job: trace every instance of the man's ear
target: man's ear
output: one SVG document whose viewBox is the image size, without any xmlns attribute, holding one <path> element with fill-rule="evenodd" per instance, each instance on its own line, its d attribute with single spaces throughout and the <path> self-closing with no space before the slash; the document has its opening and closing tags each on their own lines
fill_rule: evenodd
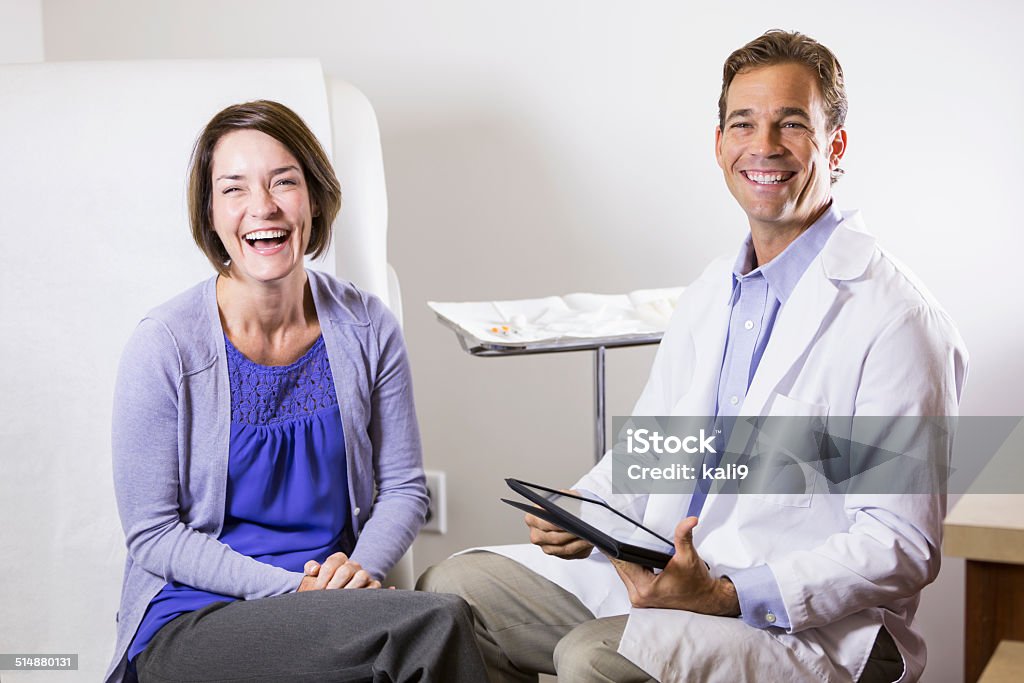
<svg viewBox="0 0 1024 683">
<path fill-rule="evenodd" d="M 832 135 L 830 141 L 830 152 L 829 156 L 830 168 L 834 170 L 839 166 L 840 161 L 845 153 L 847 145 L 847 133 L 843 127 L 839 127 Z"/>
<path fill-rule="evenodd" d="M 722 130 L 720 126 L 716 126 L 715 131 L 715 157 L 719 166 L 724 169 L 721 152 L 722 139 L 723 135 Z"/>
</svg>

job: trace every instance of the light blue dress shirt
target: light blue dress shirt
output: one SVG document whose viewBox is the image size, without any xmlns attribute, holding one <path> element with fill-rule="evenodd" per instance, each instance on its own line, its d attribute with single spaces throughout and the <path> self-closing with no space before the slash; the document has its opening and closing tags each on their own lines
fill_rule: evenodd
<svg viewBox="0 0 1024 683">
<path fill-rule="evenodd" d="M 719 383 L 716 413 L 717 418 L 736 418 L 768 343 L 778 314 L 809 265 L 820 252 L 842 219 L 842 214 L 831 204 L 821 217 L 788 246 L 783 252 L 766 264 L 754 267 L 755 257 L 751 235 L 747 237 L 733 268 L 729 324 Z M 728 575 L 737 590 L 743 622 L 757 628 L 789 628 L 790 622 L 777 581 L 770 567 L 766 564 L 732 572 Z M 706 498 L 709 482 L 699 482 L 691 500 L 688 515 L 698 516 Z M 732 424 L 729 419 L 722 424 Z"/>
</svg>

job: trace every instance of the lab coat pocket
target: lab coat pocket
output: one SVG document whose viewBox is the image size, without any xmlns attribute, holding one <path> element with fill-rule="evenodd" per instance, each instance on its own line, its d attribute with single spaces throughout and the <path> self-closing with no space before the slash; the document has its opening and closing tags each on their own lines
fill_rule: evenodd
<svg viewBox="0 0 1024 683">
<path fill-rule="evenodd" d="M 828 406 L 800 401 L 777 393 L 772 397 L 767 417 L 756 418 L 750 445 L 750 473 L 741 490 L 757 501 L 779 506 L 806 508 L 810 506 L 818 478 L 820 466 L 820 447 L 828 415 Z"/>
</svg>

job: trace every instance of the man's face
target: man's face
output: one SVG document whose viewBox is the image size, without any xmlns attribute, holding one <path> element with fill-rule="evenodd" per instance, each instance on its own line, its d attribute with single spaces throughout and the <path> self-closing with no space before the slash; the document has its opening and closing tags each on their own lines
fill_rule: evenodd
<svg viewBox="0 0 1024 683">
<path fill-rule="evenodd" d="M 803 64 L 787 63 L 748 70 L 737 74 L 728 88 L 724 128 L 716 128 L 716 156 L 730 191 L 747 215 L 752 229 L 773 230 L 781 234 L 802 231 L 814 221 L 830 200 L 831 170 L 837 166 L 845 150 L 846 136 L 844 129 L 829 130 L 823 99 L 814 73 Z"/>
</svg>

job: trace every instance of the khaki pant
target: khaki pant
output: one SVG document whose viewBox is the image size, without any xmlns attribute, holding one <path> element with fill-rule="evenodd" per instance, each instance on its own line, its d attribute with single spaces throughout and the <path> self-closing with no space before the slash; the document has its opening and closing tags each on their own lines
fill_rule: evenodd
<svg viewBox="0 0 1024 683">
<path fill-rule="evenodd" d="M 557 674 L 560 680 L 568 682 L 647 683 L 653 678 L 617 652 L 626 623 L 626 616 L 597 619 L 575 596 L 511 559 L 489 552 L 474 552 L 450 558 L 426 571 L 417 584 L 419 590 L 457 594 L 468 602 L 473 612 L 477 637 L 491 683 L 536 683 L 538 673 Z M 859 683 L 878 683 L 897 680 L 903 671 L 903 662 L 890 635 L 882 628 Z M 809 670 L 792 670 L 791 681 L 820 680 L 820 676 Z M 718 654 L 724 667 L 728 664 L 729 644 L 724 644 Z M 701 643 L 701 651 L 707 655 L 710 643 Z"/>
<path fill-rule="evenodd" d="M 536 682 L 538 673 L 557 674 L 562 681 L 622 683 L 646 683 L 654 679 L 616 652 L 626 623 L 626 616 L 598 619 L 572 594 L 514 561 L 490 552 L 475 552 L 451 558 L 427 570 L 419 580 L 417 590 L 458 594 L 469 603 L 475 617 L 477 637 L 491 683 L 517 683 Z"/>
</svg>

